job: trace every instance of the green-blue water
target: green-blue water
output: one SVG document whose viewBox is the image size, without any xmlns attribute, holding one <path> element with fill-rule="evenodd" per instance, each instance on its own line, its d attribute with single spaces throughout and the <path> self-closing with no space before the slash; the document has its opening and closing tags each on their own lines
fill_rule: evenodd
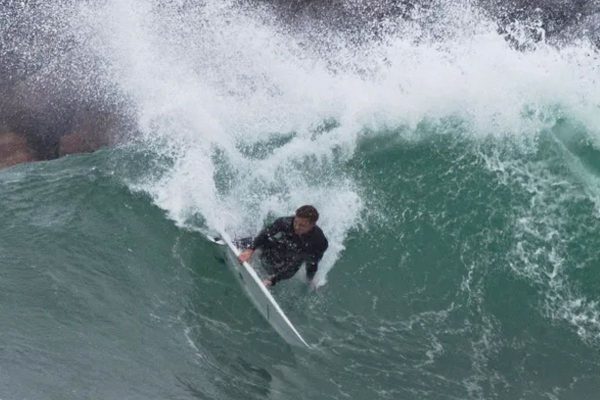
<svg viewBox="0 0 600 400">
<path fill-rule="evenodd" d="M 0 33 L 4 34 L 0 56 L 14 57 L 15 89 L 29 112 L 60 109 L 60 104 L 123 113 L 129 122 L 115 146 L 94 153 L 17 166 L 0 171 L 0 400 L 194 399 L 595 400 L 600 392 L 600 78 L 598 50 L 584 36 L 547 44 L 535 18 L 508 26 L 509 38 L 498 32 L 497 21 L 468 1 L 442 1 L 408 10 L 404 18 L 378 18 L 364 2 L 342 1 L 343 6 L 378 25 L 377 34 L 363 38 L 364 30 L 336 30 L 334 25 L 307 18 L 288 26 L 267 5 L 225 0 L 159 2 L 154 0 L 58 1 L 37 4 L 22 2 L 0 10 Z M 330 245 L 317 273 L 318 290 L 310 291 L 300 277 L 278 284 L 272 292 L 313 349 L 309 351 L 290 348 L 255 310 L 224 263 L 221 250 L 203 236 L 223 228 L 233 235 L 253 235 L 268 221 L 306 203 L 315 204 Z M 73 92 L 85 99 L 85 104 L 64 95 Z"/>
<path fill-rule="evenodd" d="M 535 142 L 519 148 L 504 140 L 468 140 L 454 127 L 445 132 L 421 132 L 421 137 L 405 140 L 391 132 L 383 139 L 364 140 L 344 168 L 372 198 L 362 222 L 348 233 L 344 250 L 328 275 L 328 283 L 312 294 L 297 281 L 284 282 L 273 290 L 315 350 L 296 350 L 287 346 L 253 308 L 223 262 L 218 248 L 204 240 L 200 233 L 176 227 L 146 194 L 129 190 L 124 167 L 145 162 L 134 149 L 120 149 L 15 167 L 1 172 L 1 318 L 0 396 L 4 399 L 180 398 L 259 399 L 265 398 L 500 399 L 594 399 L 600 386 L 598 299 L 598 213 L 581 170 L 595 177 L 594 163 L 598 150 L 568 132 L 570 128 L 565 120 L 541 134 Z"/>
</svg>

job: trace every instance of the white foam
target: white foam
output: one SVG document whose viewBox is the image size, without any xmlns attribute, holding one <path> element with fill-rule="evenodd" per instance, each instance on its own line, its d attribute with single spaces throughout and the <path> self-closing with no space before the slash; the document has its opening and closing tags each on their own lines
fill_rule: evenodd
<svg viewBox="0 0 600 400">
<path fill-rule="evenodd" d="M 548 168 L 549 160 L 533 161 L 526 158 L 500 161 L 494 156 L 486 163 L 502 176 L 501 183 L 513 186 L 514 191 L 522 190 L 526 194 L 530 202 L 516 206 L 511 210 L 514 214 L 514 244 L 509 256 L 509 267 L 516 275 L 525 279 L 539 290 L 539 307 L 541 314 L 553 320 L 566 322 L 571 325 L 584 342 L 592 344 L 600 343 L 600 313 L 599 300 L 583 292 L 579 284 L 571 278 L 573 271 L 581 266 L 569 256 L 569 245 L 587 234 L 584 228 L 573 231 L 573 226 L 578 224 L 567 211 L 587 197 L 585 187 L 580 186 L 576 181 L 568 181 Z"/>
<path fill-rule="evenodd" d="M 495 25 L 467 5 L 445 3 L 433 25 L 393 22 L 383 41 L 358 45 L 326 31 L 320 43 L 311 44 L 303 32 L 290 32 L 264 10 L 244 10 L 231 1 L 208 1 L 200 7 L 178 2 L 165 5 L 148 0 L 114 1 L 82 6 L 81 24 L 95 29 L 94 44 L 99 56 L 106 60 L 111 78 L 130 99 L 138 115 L 139 127 L 147 146 L 174 161 L 168 173 L 139 185 L 153 195 L 157 203 L 178 223 L 184 225 L 200 213 L 210 229 L 255 232 L 269 215 L 290 214 L 298 205 L 312 203 L 322 212 L 321 224 L 332 244 L 324 262 L 326 272 L 343 249 L 343 239 L 360 218 L 366 200 L 344 172 L 344 163 L 352 157 L 363 135 L 404 127 L 413 128 L 426 119 L 462 118 L 475 136 L 532 135 L 555 121 L 557 108 L 573 115 L 596 132 L 599 126 L 600 82 L 591 77 L 599 75 L 600 65 L 597 54 L 584 41 L 559 49 L 540 43 L 531 51 L 515 51 L 496 31 Z M 283 141 L 280 146 L 258 158 L 247 155 L 242 148 L 260 146 L 267 138 Z M 318 127 L 332 119 L 336 126 L 319 134 Z M 214 177 L 225 171 L 224 182 Z"/>
</svg>

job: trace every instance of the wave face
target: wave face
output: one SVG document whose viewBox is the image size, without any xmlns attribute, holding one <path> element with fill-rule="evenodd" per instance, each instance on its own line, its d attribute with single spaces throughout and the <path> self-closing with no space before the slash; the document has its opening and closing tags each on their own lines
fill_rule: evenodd
<svg viewBox="0 0 600 400">
<path fill-rule="evenodd" d="M 0 398 L 257 398 L 506 399 L 527 398 L 593 399 L 600 388 L 600 309 L 598 259 L 600 204 L 600 60 L 596 47 L 582 35 L 551 46 L 534 16 L 500 31 L 489 13 L 468 2 L 440 2 L 403 9 L 403 18 L 369 16 L 376 30 L 337 29 L 316 19 L 285 25 L 275 6 L 229 1 L 108 1 L 44 6 L 43 22 L 65 17 L 52 32 L 77 60 L 73 65 L 41 71 L 39 76 L 66 78 L 75 68 L 82 93 L 118 108 L 135 122 L 127 144 L 112 150 L 17 167 L 0 172 L 2 273 L 0 296 L 3 354 L 0 360 Z M 273 291 L 305 337 L 317 348 L 309 353 L 289 349 L 251 306 L 224 264 L 219 251 L 200 234 L 224 230 L 236 235 L 254 234 L 264 223 L 308 203 L 316 205 L 323 217 L 319 222 L 331 243 L 317 276 L 320 288 L 310 294 L 298 278 L 279 284 Z M 356 13 L 361 2 L 345 2 L 346 9 Z"/>
</svg>

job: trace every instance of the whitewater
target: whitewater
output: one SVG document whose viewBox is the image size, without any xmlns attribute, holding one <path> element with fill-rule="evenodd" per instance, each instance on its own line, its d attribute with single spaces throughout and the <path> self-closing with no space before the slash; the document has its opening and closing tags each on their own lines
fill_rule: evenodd
<svg viewBox="0 0 600 400">
<path fill-rule="evenodd" d="M 0 399 L 168 399 L 595 399 L 600 388 L 600 256 L 600 57 L 597 47 L 584 36 L 558 41 L 548 40 L 535 16 L 500 32 L 494 18 L 473 2 L 440 2 L 411 9 L 409 18 L 372 19 L 377 35 L 368 30 L 347 31 L 308 20 L 294 25 L 284 22 L 270 3 L 110 0 L 99 2 L 54 2 L 36 9 L 23 4 L 17 13 L 44 15 L 35 23 L 69 43 L 68 49 L 55 49 L 73 64 L 39 74 L 59 84 L 73 75 L 95 77 L 80 90 L 94 101 L 116 107 L 134 123 L 116 146 L 93 153 L 22 165 L 0 171 L 0 263 Z M 276 217 L 290 215 L 300 204 L 315 204 L 330 245 L 317 273 L 318 290 L 310 291 L 300 278 L 278 284 L 272 292 L 314 350 L 291 349 L 256 312 L 225 265 L 221 250 L 203 237 L 222 230 L 241 236 L 252 235 Z M 342 2 L 348 9 L 367 2 Z"/>
</svg>

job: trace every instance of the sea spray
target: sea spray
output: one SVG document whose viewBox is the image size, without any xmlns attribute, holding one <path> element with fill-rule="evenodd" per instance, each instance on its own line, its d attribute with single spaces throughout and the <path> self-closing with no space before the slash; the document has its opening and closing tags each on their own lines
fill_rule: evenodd
<svg viewBox="0 0 600 400">
<path fill-rule="evenodd" d="M 582 124 L 593 142 L 597 140 L 600 63 L 596 49 L 583 39 L 557 47 L 528 36 L 526 25 L 512 24 L 510 40 L 497 32 L 495 23 L 469 3 L 442 4 L 438 12 L 416 10 L 411 20 L 390 22 L 380 37 L 364 41 L 333 34 L 331 30 L 311 24 L 295 30 L 286 29 L 266 8 L 241 7 L 233 2 L 208 2 L 183 8 L 139 0 L 132 3 L 115 2 L 82 7 L 82 24 L 94 26 L 113 79 L 135 110 L 145 146 L 171 160 L 165 173 L 136 182 L 134 188 L 146 190 L 178 225 L 215 232 L 224 229 L 240 235 L 251 235 L 276 216 L 290 214 L 299 204 L 314 203 L 324 215 L 321 224 L 333 243 L 324 261 L 321 279 L 343 252 L 345 237 L 369 214 L 386 220 L 386 209 L 371 209 L 379 203 L 367 186 L 360 187 L 347 167 L 361 145 L 384 133 L 411 141 L 423 140 L 418 132 L 435 130 L 443 133 L 447 126 L 460 125 L 462 134 L 474 141 L 511 142 L 518 153 L 535 154 L 538 136 L 554 127 L 565 114 Z M 307 41 L 315 36 L 323 28 L 322 39 Z M 522 43 L 532 40 L 528 46 L 515 46 L 515 39 Z M 495 163 L 510 168 L 503 159 Z"/>
</svg>

